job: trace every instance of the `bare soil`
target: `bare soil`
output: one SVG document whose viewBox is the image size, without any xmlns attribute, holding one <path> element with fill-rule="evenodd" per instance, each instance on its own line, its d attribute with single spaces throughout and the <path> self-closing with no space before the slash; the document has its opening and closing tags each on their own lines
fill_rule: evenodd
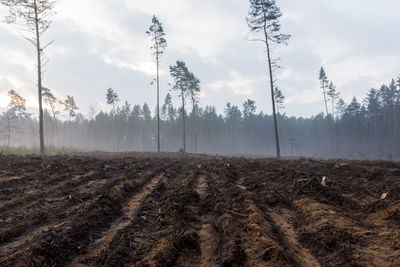
<svg viewBox="0 0 400 267">
<path fill-rule="evenodd" d="M 168 154 L 127 154 L 86 154 L 42 157 L 36 156 L 0 156 L 0 266 L 378 266 L 400 266 L 400 164 L 391 162 L 351 161 L 288 160 L 237 158 Z"/>
</svg>

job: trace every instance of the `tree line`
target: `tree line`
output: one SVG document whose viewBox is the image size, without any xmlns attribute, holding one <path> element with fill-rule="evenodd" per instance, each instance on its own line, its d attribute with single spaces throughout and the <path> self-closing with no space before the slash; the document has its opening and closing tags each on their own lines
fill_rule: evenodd
<svg viewBox="0 0 400 267">
<path fill-rule="evenodd" d="M 354 97 L 348 104 L 338 95 L 334 103 L 328 102 L 328 116 L 324 112 L 310 118 L 289 117 L 283 112 L 285 107 L 282 92 L 277 117 L 280 129 L 282 157 L 335 157 L 400 159 L 400 77 L 378 88 L 372 88 L 362 101 Z M 215 107 L 211 106 L 202 107 L 196 99 L 192 100 L 188 92 L 184 92 L 184 103 L 189 100 L 190 108 L 182 109 L 182 102 L 179 107 L 173 105 L 171 93 L 167 95 L 160 106 L 161 151 L 177 152 L 182 149 L 183 134 L 186 136 L 186 148 L 187 152 L 227 154 L 275 155 L 276 151 L 274 124 L 273 116 L 256 112 L 256 101 L 248 99 L 240 106 L 226 104 L 223 114 L 218 114 Z M 110 111 L 100 111 L 92 107 L 90 113 L 85 116 L 80 113 L 72 95 L 61 101 L 55 100 L 51 97 L 45 96 L 44 117 L 46 138 L 46 146 L 69 147 L 83 150 L 130 151 L 157 151 L 157 132 L 158 116 L 148 104 L 138 105 L 131 105 L 126 101 L 120 104 L 118 93 L 111 88 L 105 91 L 105 102 L 113 106 Z M 7 110 L 1 116 L 3 135 L 0 140 L 4 146 L 15 146 L 23 144 L 30 146 L 37 145 L 37 118 L 27 113 L 24 98 L 14 91 L 9 91 L 11 99 Z M 186 65 L 181 62 L 173 67 L 174 72 Z"/>
<path fill-rule="evenodd" d="M 150 38 L 152 44 L 150 48 L 156 62 L 156 77 L 153 82 L 157 85 L 157 103 L 154 117 L 147 104 L 131 106 L 127 101 L 122 106 L 118 105 L 119 99 L 117 91 L 110 87 L 106 93 L 106 103 L 112 107 L 110 112 L 100 111 L 98 114 L 93 106 L 90 115 L 86 117 L 79 113 L 73 96 L 67 96 L 65 100 L 58 100 L 50 89 L 43 86 L 42 73 L 48 61 L 44 52 L 52 41 L 43 45 L 42 38 L 51 25 L 49 17 L 54 14 L 55 0 L 0 0 L 10 11 L 6 21 L 23 27 L 27 34 L 24 38 L 34 45 L 37 57 L 38 93 L 39 106 L 38 129 L 36 129 L 36 118 L 26 112 L 25 101 L 15 90 L 8 91 L 11 101 L 6 112 L 2 116 L 6 145 L 19 144 L 34 145 L 38 136 L 40 151 L 44 155 L 45 145 L 66 146 L 89 149 L 121 151 L 132 150 L 171 151 L 220 153 L 271 154 L 290 156 L 398 157 L 397 143 L 399 139 L 399 79 L 377 89 L 371 89 L 366 99 L 360 104 L 355 97 L 348 106 L 340 96 L 333 82 L 329 81 L 325 69 L 321 67 L 319 75 L 325 108 L 325 112 L 311 118 L 301 118 L 289 117 L 282 113 L 285 98 L 275 79 L 275 71 L 280 68 L 273 56 L 273 47 L 283 44 L 287 45 L 290 35 L 281 33 L 280 19 L 283 15 L 275 0 L 249 0 L 250 7 L 246 20 L 252 36 L 251 41 L 259 41 L 265 45 L 272 110 L 271 116 L 262 113 L 256 114 L 256 102 L 249 99 L 240 107 L 227 103 L 224 114 L 217 114 L 215 107 L 210 106 L 202 107 L 199 102 L 200 80 L 187 66 L 183 60 L 177 60 L 175 65 L 170 66 L 170 74 L 173 80 L 171 90 L 181 103 L 179 108 L 172 105 L 172 95 L 168 94 L 161 108 L 160 101 L 160 60 L 167 47 L 166 35 L 159 19 L 154 15 L 150 26 L 146 33 Z M 60 119 L 61 111 L 66 114 L 67 119 Z"/>
</svg>

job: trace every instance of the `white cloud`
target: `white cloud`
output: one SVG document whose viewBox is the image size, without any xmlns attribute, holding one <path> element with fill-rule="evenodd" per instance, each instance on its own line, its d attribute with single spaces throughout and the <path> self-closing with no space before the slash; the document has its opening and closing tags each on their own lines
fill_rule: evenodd
<svg viewBox="0 0 400 267">
<path fill-rule="evenodd" d="M 248 97 L 254 97 L 255 90 L 258 82 L 265 80 L 265 77 L 261 76 L 262 77 L 246 77 L 242 75 L 236 71 L 231 71 L 229 74 L 229 79 L 223 80 L 219 80 L 205 86 L 205 87 L 217 92 L 221 92 L 222 91 L 227 94 L 234 93 L 232 94 Z"/>
</svg>

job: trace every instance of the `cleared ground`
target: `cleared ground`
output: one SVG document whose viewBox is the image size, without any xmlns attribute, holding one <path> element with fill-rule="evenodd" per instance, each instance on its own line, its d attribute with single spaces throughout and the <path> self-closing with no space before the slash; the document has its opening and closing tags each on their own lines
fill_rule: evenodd
<svg viewBox="0 0 400 267">
<path fill-rule="evenodd" d="M 337 161 L 252 159 L 199 156 L 136 154 L 88 154 L 75 156 L 36 157 L 0 156 L 0 266 L 338 266 L 400 266 L 400 163 Z"/>
</svg>

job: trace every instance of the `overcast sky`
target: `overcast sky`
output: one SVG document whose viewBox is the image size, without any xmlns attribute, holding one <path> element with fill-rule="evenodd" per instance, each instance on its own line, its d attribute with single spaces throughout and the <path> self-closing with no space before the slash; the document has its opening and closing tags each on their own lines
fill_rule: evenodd
<svg viewBox="0 0 400 267">
<path fill-rule="evenodd" d="M 121 100 L 133 104 L 146 102 L 154 109 L 156 101 L 156 87 L 150 84 L 155 75 L 155 63 L 149 50 L 150 42 L 145 33 L 151 22 L 152 15 L 156 14 L 162 22 L 167 35 L 168 47 L 161 63 L 161 84 L 162 102 L 170 87 L 169 66 L 181 59 L 185 61 L 190 69 L 202 80 L 201 105 L 215 105 L 221 114 L 227 101 L 240 106 L 248 98 L 255 100 L 259 111 L 271 113 L 270 95 L 268 90 L 264 49 L 260 43 L 248 42 L 249 34 L 245 18 L 249 7 L 249 1 L 242 0 L 59 0 L 53 25 L 44 39 L 56 41 L 46 52 L 51 59 L 44 77 L 44 85 L 54 90 L 59 98 L 64 98 L 67 94 L 73 95 L 83 114 L 87 115 L 90 105 L 96 104 L 97 108 L 108 109 L 105 105 L 105 95 L 107 87 L 112 87 L 119 93 Z M 279 57 L 282 68 L 277 74 L 278 84 L 286 97 L 286 113 L 290 115 L 305 116 L 315 115 L 323 110 L 323 100 L 318 80 L 318 70 L 323 65 L 345 100 L 350 101 L 353 95 L 362 100 L 370 87 L 377 87 L 400 74 L 399 64 L 400 60 L 400 15 L 400 0 L 383 0 L 379 2 L 370 0 L 277 0 L 284 14 L 282 18 L 282 32 L 293 35 L 287 47 L 274 47 L 274 57 Z M 8 99 L 6 92 L 12 88 L 28 99 L 28 107 L 37 107 L 37 100 L 34 49 L 13 26 L 0 23 L 0 107 L 6 107 Z M 0 6 L 0 15 L 3 19 L 8 10 Z"/>
</svg>

